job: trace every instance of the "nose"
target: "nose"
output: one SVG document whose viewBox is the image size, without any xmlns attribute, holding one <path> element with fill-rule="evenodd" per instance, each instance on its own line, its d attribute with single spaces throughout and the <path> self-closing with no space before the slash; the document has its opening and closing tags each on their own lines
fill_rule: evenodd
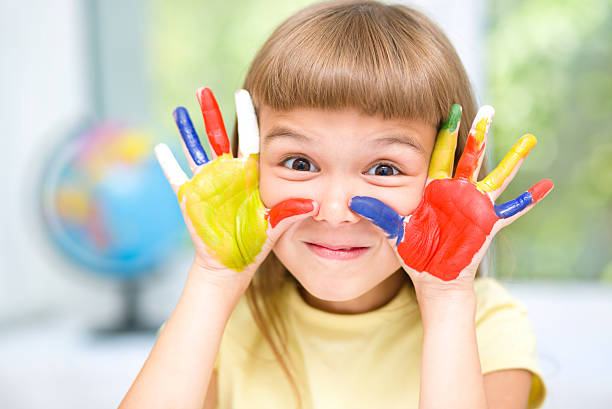
<svg viewBox="0 0 612 409">
<path fill-rule="evenodd" d="M 360 216 L 350 210 L 349 205 L 349 200 L 357 194 L 351 187 L 351 183 L 346 180 L 334 180 L 322 187 L 318 199 L 320 207 L 318 214 L 313 218 L 318 221 L 324 221 L 333 226 L 356 223 L 360 220 Z"/>
</svg>

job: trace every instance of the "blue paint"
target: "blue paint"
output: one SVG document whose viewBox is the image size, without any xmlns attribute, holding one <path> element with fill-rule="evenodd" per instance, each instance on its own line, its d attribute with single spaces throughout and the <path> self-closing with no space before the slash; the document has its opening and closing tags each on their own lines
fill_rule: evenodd
<svg viewBox="0 0 612 409">
<path fill-rule="evenodd" d="M 188 151 L 196 164 L 201 165 L 207 163 L 209 160 L 201 144 L 198 136 L 195 130 L 187 110 L 183 107 L 177 107 L 173 113 L 173 117 Z"/>
<path fill-rule="evenodd" d="M 396 245 L 400 243 L 403 237 L 404 231 L 403 224 L 404 218 L 383 202 L 375 198 L 362 196 L 356 196 L 351 199 L 349 206 L 352 211 L 367 219 L 380 228 L 387 234 L 388 238 L 393 238 L 397 237 Z"/>
<path fill-rule="evenodd" d="M 494 208 L 496 215 L 500 218 L 507 218 L 512 216 L 516 214 L 524 209 L 534 201 L 530 192 L 525 192 L 516 198 L 500 205 L 495 205 Z"/>
</svg>

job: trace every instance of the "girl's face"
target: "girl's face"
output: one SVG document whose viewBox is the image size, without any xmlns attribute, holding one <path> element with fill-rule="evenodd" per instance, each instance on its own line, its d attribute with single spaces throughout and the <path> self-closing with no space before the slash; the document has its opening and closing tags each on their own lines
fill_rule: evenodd
<svg viewBox="0 0 612 409">
<path fill-rule="evenodd" d="M 297 109 L 286 112 L 275 111 L 263 105 L 259 113 L 261 141 L 260 158 L 260 191 L 262 200 L 267 209 L 288 198 L 307 198 L 317 201 L 321 207 L 318 215 L 294 224 L 280 238 L 274 246 L 275 254 L 307 291 L 319 300 L 334 302 L 348 301 L 365 296 L 400 268 L 400 264 L 382 231 L 350 210 L 348 201 L 355 196 L 370 196 L 385 202 L 402 216 L 411 213 L 421 200 L 427 176 L 429 161 L 434 145 L 436 128 L 419 121 L 399 120 L 386 120 L 381 117 L 364 115 L 355 110 L 334 111 L 315 109 Z"/>
</svg>

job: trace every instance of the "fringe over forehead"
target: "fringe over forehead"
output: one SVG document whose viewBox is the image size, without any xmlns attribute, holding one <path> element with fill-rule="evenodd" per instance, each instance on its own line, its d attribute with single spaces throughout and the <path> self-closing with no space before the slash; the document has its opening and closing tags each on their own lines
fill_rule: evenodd
<svg viewBox="0 0 612 409">
<path fill-rule="evenodd" d="M 296 108 L 340 109 L 353 108 L 369 115 L 380 115 L 384 118 L 417 119 L 437 127 L 447 118 L 451 104 L 458 103 L 464 107 L 464 118 L 473 118 L 475 110 L 471 87 L 463 66 L 448 39 L 433 22 L 420 13 L 400 5 L 386 5 L 371 1 L 341 1 L 315 4 L 292 16 L 277 28 L 255 57 L 246 78 L 244 86 L 251 93 L 256 107 L 264 104 L 276 110 L 287 111 Z"/>
</svg>

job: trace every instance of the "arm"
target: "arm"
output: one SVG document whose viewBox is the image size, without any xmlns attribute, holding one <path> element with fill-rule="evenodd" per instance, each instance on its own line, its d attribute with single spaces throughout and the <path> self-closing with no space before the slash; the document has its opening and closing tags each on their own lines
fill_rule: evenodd
<svg viewBox="0 0 612 409">
<path fill-rule="evenodd" d="M 417 293 L 422 318 L 424 335 L 421 368 L 420 408 L 461 408 L 470 409 L 487 408 L 487 404 L 476 337 L 475 317 L 476 309 L 476 298 L 474 292 L 465 291 L 454 294 L 446 293 L 439 297 L 434 294 Z"/>
<path fill-rule="evenodd" d="M 210 274 L 194 264 L 190 270 L 184 290 L 175 309 L 160 334 L 147 360 L 121 404 L 119 409 L 138 408 L 201 408 L 206 396 L 206 385 L 210 384 L 211 376 L 225 325 L 249 281 L 229 283 L 213 282 L 207 278 Z"/>
<path fill-rule="evenodd" d="M 526 409 L 531 386 L 532 375 L 529 371 L 518 369 L 497 371 L 483 375 L 477 346 L 475 321 L 476 299 L 473 292 L 450 297 L 448 293 L 443 297 L 429 297 L 418 293 L 424 332 L 420 397 L 423 407 L 457 408 Z M 424 406 L 424 402 L 432 402 L 431 406 Z"/>
<path fill-rule="evenodd" d="M 201 408 L 215 398 L 207 399 L 207 389 L 214 386 L 212 372 L 224 330 L 231 314 L 250 282 L 258 267 L 272 249 L 274 243 L 290 225 L 314 214 L 319 205 L 308 199 L 288 199 L 267 210 L 259 198 L 257 150 L 259 146 L 259 135 L 255 113 L 250 97 L 246 91 L 239 91 L 236 95 L 241 152 L 245 155 L 234 159 L 229 151 L 229 143 L 218 106 L 210 90 L 203 88 L 197 94 L 205 121 L 209 142 L 217 157 L 210 161 L 201 145 L 186 109 L 180 107 L 175 110 L 174 117 L 184 142 L 184 147 L 193 176 L 190 181 L 166 145 L 160 144 L 155 149 L 156 156 L 178 200 L 195 249 L 194 263 L 189 272 L 183 292 L 176 307 L 161 333 L 142 369 L 121 404 L 120 408 Z"/>
<path fill-rule="evenodd" d="M 495 201 L 511 181 L 537 140 L 531 135 L 523 135 L 497 167 L 484 180 L 476 181 L 482 162 L 487 136 L 494 111 L 492 107 L 486 106 L 480 109 L 468 135 L 466 145 L 453 176 L 454 155 L 461 112 L 461 108 L 455 104 L 448 119 L 439 132 L 431 159 L 428 178 L 421 203 L 410 215 L 402 216 L 381 201 L 370 197 L 352 197 L 350 205 L 351 209 L 374 223 L 386 233 L 404 269 L 412 280 L 421 311 L 424 333 L 421 382 L 420 408 L 487 408 L 487 400 L 479 358 L 475 324 L 476 302 L 474 279 L 478 266 L 496 233 L 525 214 L 550 192 L 553 186 L 551 180 L 542 180 L 517 198 L 497 206 Z"/>
<path fill-rule="evenodd" d="M 484 375 L 484 385 L 487 398 L 487 402 L 490 409 L 525 409 L 528 404 L 531 388 L 533 375 L 530 371 L 522 369 L 510 369 L 491 372 Z"/>
</svg>

